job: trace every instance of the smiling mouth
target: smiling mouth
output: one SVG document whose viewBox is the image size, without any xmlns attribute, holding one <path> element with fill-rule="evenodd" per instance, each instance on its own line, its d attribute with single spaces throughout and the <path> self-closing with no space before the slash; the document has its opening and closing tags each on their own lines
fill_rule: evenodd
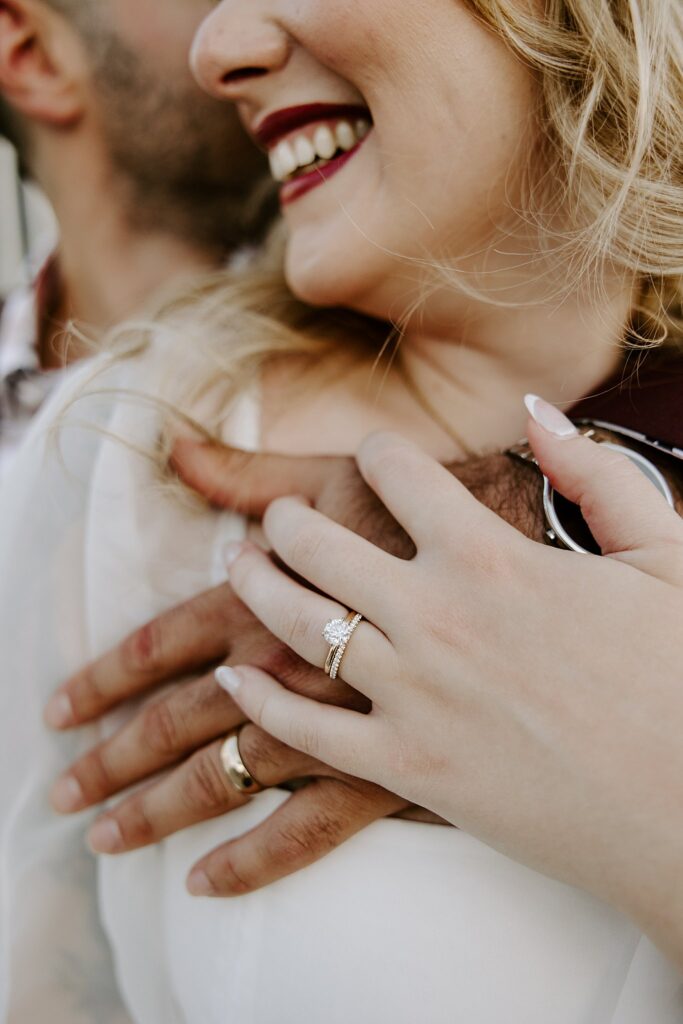
<svg viewBox="0 0 683 1024">
<path fill-rule="evenodd" d="M 280 196 L 283 205 L 294 200 L 327 180 L 344 166 L 358 150 L 373 127 L 368 109 L 359 105 L 310 104 L 276 112 L 265 119 L 254 133 L 256 138 L 267 151 L 273 178 L 282 186 Z"/>
</svg>

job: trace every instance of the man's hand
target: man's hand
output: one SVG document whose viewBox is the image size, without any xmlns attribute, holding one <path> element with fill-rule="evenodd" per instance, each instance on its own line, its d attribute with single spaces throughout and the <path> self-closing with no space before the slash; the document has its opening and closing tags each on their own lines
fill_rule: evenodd
<svg viewBox="0 0 683 1024">
<path fill-rule="evenodd" d="M 119 731 L 75 763 L 53 788 L 52 800 L 56 809 L 67 814 L 95 805 L 146 778 L 153 780 L 101 816 L 91 830 L 90 841 L 97 852 L 120 853 L 154 843 L 179 830 L 237 808 L 249 800 L 232 786 L 222 770 L 218 753 L 225 734 L 246 722 L 244 716 L 216 683 L 211 670 L 190 681 L 180 681 L 143 705 Z M 137 631 L 116 648 L 63 684 L 45 711 L 48 724 L 63 729 L 94 720 L 122 702 L 219 663 L 238 664 L 245 660 L 277 675 L 291 690 L 348 707 L 369 708 L 367 701 L 340 681 L 331 681 L 270 635 L 233 594 L 227 582 L 173 609 Z M 315 861 L 373 821 L 404 810 L 408 802 L 373 785 L 343 775 L 281 744 L 249 723 L 240 732 L 240 752 L 251 773 L 265 787 L 308 777 L 312 782 L 293 793 L 273 815 L 250 833 L 210 853 L 193 872 L 190 886 L 195 893 L 231 896 L 254 890 Z"/>
<path fill-rule="evenodd" d="M 120 731 L 82 758 L 56 783 L 52 798 L 56 809 L 68 813 L 92 806 L 143 780 L 153 780 L 99 818 L 89 839 L 99 852 L 119 853 L 153 843 L 176 831 L 239 807 L 247 800 L 225 779 L 218 751 L 225 734 L 244 723 L 244 717 L 212 677 L 217 664 L 255 664 L 295 692 L 345 706 L 363 708 L 363 699 L 338 680 L 334 683 L 270 635 L 224 584 L 160 616 L 62 686 L 48 707 L 45 718 L 52 727 L 64 729 L 92 721 L 123 702 L 174 681 L 176 685 L 147 701 Z M 259 888 L 316 860 L 373 821 L 393 813 L 419 814 L 403 800 L 373 785 L 345 776 L 290 749 L 248 724 L 240 734 L 240 751 L 249 771 L 262 785 L 273 786 L 304 777 L 315 780 L 295 792 L 277 812 L 250 833 L 210 853 L 192 876 L 192 890 L 228 896 Z M 277 495 L 303 493 L 315 506 L 397 556 L 412 558 L 413 543 L 362 480 L 352 459 L 257 456 L 216 446 L 182 443 L 175 450 L 174 463 L 182 477 L 215 504 L 258 516 Z M 529 511 L 539 486 L 527 469 L 499 454 L 451 467 L 473 494 L 532 537 L 542 534 L 541 516 Z"/>
<path fill-rule="evenodd" d="M 182 480 L 215 506 L 234 510 L 260 519 L 271 501 L 283 496 L 302 495 L 321 512 L 392 554 L 406 558 L 412 557 L 415 549 L 410 539 L 361 477 L 354 459 L 343 457 L 303 457 L 250 453 L 216 444 L 181 441 L 174 448 L 172 463 Z M 535 470 L 503 454 L 495 453 L 451 464 L 446 468 L 483 504 L 531 539 L 542 540 L 544 525 L 539 478 Z"/>
</svg>

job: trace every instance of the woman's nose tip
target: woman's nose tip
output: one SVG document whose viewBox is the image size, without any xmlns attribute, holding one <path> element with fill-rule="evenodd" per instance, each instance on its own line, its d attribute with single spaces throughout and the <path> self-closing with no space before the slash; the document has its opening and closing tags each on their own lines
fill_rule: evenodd
<svg viewBox="0 0 683 1024">
<path fill-rule="evenodd" d="M 287 36 L 277 26 L 262 22 L 251 27 L 234 19 L 220 18 L 220 6 L 200 27 L 193 44 L 191 54 L 191 66 L 196 79 L 203 89 L 218 98 L 233 99 L 239 98 L 241 85 L 245 82 L 281 69 L 287 61 L 289 53 L 289 42 Z"/>
</svg>

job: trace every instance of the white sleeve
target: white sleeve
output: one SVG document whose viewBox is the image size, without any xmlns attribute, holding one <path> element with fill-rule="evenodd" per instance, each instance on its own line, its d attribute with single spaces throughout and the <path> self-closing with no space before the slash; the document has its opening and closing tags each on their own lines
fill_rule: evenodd
<svg viewBox="0 0 683 1024">
<path fill-rule="evenodd" d="M 52 734 L 42 725 L 42 707 L 57 684 L 88 660 L 83 563 L 84 559 L 87 485 L 103 436 L 95 429 L 73 431 L 68 420 L 80 419 L 84 410 L 78 402 L 67 415 L 64 429 L 54 427 L 67 398 L 79 391 L 90 369 L 71 375 L 40 416 L 4 482 L 0 502 L 0 1019 L 3 1024 L 132 1024 L 119 995 L 109 947 L 99 921 L 96 893 L 96 862 L 84 845 L 85 815 L 62 819 L 51 811 L 46 798 L 49 786 L 59 772 L 98 737 L 94 728 L 63 735 Z M 105 426 L 112 398 L 89 401 L 88 420 Z"/>
</svg>

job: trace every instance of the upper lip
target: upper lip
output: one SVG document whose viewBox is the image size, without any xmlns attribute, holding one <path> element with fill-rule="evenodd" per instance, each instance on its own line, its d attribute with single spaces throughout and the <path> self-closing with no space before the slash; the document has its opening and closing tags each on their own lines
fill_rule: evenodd
<svg viewBox="0 0 683 1024">
<path fill-rule="evenodd" d="M 275 142 L 296 129 L 312 122 L 342 118 L 369 118 L 368 107 L 358 104 L 313 103 L 281 109 L 266 116 L 253 128 L 252 133 L 255 139 L 263 148 L 267 148 Z"/>
</svg>

